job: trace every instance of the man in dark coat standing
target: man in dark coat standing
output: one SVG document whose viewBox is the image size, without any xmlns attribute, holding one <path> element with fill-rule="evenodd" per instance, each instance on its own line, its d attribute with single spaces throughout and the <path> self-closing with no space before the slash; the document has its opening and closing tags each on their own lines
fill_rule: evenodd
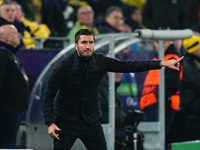
<svg viewBox="0 0 200 150">
<path fill-rule="evenodd" d="M 79 138 L 85 145 L 88 150 L 106 150 L 106 143 L 103 131 L 100 123 L 101 113 L 99 104 L 100 100 L 98 95 L 98 89 L 101 79 L 106 72 L 133 72 L 146 71 L 152 69 L 159 69 L 164 66 L 179 70 L 179 61 L 183 59 L 183 57 L 176 60 L 175 59 L 167 61 L 154 60 L 128 61 L 122 61 L 103 56 L 104 55 L 94 53 L 94 46 L 95 40 L 93 32 L 88 29 L 80 29 L 75 35 L 75 52 L 68 58 L 58 63 L 51 74 L 44 93 L 44 103 L 43 107 L 45 120 L 45 123 L 48 127 L 48 134 L 54 138 L 54 150 L 70 150 L 77 138 Z M 55 102 L 53 101 L 56 96 Z"/>
<path fill-rule="evenodd" d="M 200 86 L 200 79 L 199 81 L 200 75 L 200 37 L 195 35 L 192 36 L 192 37 L 183 41 L 183 44 L 186 52 L 184 61 L 183 62 L 183 79 L 181 85 L 181 89 L 180 93 L 181 99 L 181 108 L 178 114 L 177 115 L 177 119 L 178 117 L 176 132 L 177 130 L 176 136 L 177 134 L 176 142 L 182 142 L 186 141 L 199 140 L 200 138 L 200 127 L 199 129 L 200 123 L 200 94 L 199 90 Z"/>
<path fill-rule="evenodd" d="M 20 43 L 20 36 L 16 28 L 12 25 L 4 25 L 0 27 L 0 109 L 0 134 L 1 132 L 0 141 L 0 148 L 15 148 L 15 142 L 18 129 L 20 124 L 22 113 L 23 111 L 27 109 L 28 105 L 28 79 L 16 55 L 17 50 L 16 48 Z"/>
</svg>

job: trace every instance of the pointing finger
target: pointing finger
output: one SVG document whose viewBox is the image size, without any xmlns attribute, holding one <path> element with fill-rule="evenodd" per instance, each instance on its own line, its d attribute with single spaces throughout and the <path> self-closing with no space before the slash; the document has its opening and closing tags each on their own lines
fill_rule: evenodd
<svg viewBox="0 0 200 150">
<path fill-rule="evenodd" d="M 177 59 L 177 61 L 181 61 L 184 57 L 183 55 L 181 58 Z"/>
</svg>

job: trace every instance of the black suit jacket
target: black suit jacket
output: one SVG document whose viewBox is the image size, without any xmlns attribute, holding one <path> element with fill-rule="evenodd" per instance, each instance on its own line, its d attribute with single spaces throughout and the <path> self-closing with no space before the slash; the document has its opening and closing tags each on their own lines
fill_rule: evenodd
<svg viewBox="0 0 200 150">
<path fill-rule="evenodd" d="M 0 106 L 1 110 L 0 111 L 15 110 L 22 111 L 27 109 L 28 108 L 29 98 L 29 93 L 28 84 L 24 77 L 24 76 L 21 71 L 21 67 L 22 67 L 16 55 L 16 49 L 10 45 L 6 44 L 7 43 L 0 42 Z"/>
</svg>

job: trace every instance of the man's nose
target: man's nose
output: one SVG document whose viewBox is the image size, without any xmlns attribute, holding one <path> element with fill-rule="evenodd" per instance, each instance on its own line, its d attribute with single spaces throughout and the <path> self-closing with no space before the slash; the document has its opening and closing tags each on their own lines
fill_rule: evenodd
<svg viewBox="0 0 200 150">
<path fill-rule="evenodd" d="M 90 44 L 88 43 L 86 46 L 86 48 L 90 48 Z"/>
<path fill-rule="evenodd" d="M 9 14 L 13 14 L 14 12 L 11 10 L 8 11 Z"/>
</svg>

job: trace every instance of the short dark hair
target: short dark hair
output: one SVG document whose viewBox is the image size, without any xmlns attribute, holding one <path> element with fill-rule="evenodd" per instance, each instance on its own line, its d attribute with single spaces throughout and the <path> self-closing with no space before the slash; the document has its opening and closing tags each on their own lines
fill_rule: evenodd
<svg viewBox="0 0 200 150">
<path fill-rule="evenodd" d="M 81 35 L 92 35 L 94 39 L 95 42 L 95 39 L 93 31 L 89 29 L 82 29 L 78 31 L 75 35 L 75 43 L 78 43 L 79 40 Z"/>
</svg>

